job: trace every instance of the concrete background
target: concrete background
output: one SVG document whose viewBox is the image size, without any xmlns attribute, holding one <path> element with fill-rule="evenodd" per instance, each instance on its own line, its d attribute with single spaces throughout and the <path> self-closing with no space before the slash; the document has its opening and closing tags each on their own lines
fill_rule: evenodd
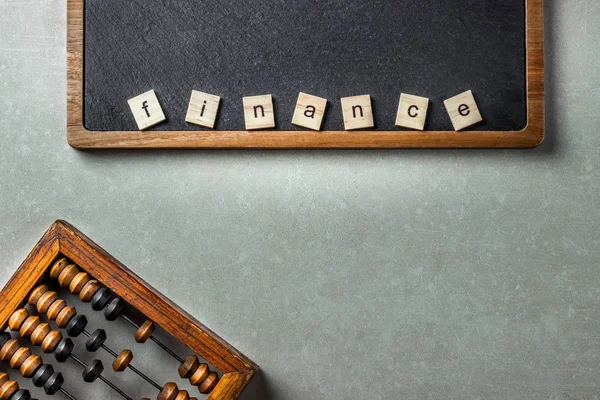
<svg viewBox="0 0 600 400">
<path fill-rule="evenodd" d="M 242 151 L 180 151 L 82 152 L 71 149 L 65 139 L 65 0 L 0 1 L 0 282 L 4 284 L 48 226 L 58 217 L 70 221 L 141 276 L 258 363 L 264 372 L 245 393 L 244 399 L 600 399 L 600 276 L 599 117 L 600 73 L 600 2 L 593 0 L 547 0 L 547 142 L 534 151 L 306 151 L 284 152 Z"/>
</svg>

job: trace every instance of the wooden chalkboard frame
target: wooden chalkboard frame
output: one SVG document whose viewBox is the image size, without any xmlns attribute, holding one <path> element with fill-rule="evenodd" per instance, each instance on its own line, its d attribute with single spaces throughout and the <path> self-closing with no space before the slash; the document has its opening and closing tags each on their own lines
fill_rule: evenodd
<svg viewBox="0 0 600 400">
<path fill-rule="evenodd" d="M 52 225 L 36 245 L 0 293 L 0 333 L 6 329 L 10 316 L 27 302 L 27 298 L 32 289 L 46 277 L 54 261 L 59 257 L 66 257 L 141 312 L 223 373 L 219 381 L 206 400 L 228 400 L 237 399 L 258 370 L 258 366 L 245 356 L 157 291 L 71 225 L 64 221 L 59 220 Z"/>
<path fill-rule="evenodd" d="M 83 124 L 83 110 L 84 0 L 68 0 L 67 33 L 67 136 L 69 145 L 79 149 L 110 148 L 264 148 L 414 148 L 529 148 L 537 146 L 543 141 L 545 129 L 544 106 L 544 41 L 543 0 L 526 0 L 526 78 L 527 126 L 521 131 L 322 131 L 219 131 L 215 130 L 191 131 L 88 131 Z"/>
</svg>

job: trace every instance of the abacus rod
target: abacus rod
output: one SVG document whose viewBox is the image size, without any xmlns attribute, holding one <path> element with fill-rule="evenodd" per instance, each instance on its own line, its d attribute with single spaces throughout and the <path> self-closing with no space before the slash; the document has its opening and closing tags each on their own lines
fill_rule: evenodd
<svg viewBox="0 0 600 400">
<path fill-rule="evenodd" d="M 124 398 L 128 400 L 134 400 L 130 397 L 120 389 L 111 382 L 101 375 L 99 377 L 100 381 L 101 380 Z"/>
<path fill-rule="evenodd" d="M 84 368 L 87 368 L 87 364 L 86 364 L 81 360 L 77 357 L 72 354 L 70 354 L 69 357 L 79 364 L 81 366 Z"/>
<path fill-rule="evenodd" d="M 158 390 L 161 391 L 163 388 L 157 384 L 152 380 L 140 371 L 135 368 L 134 366 L 130 365 L 127 367 L 137 374 L 146 381 L 153 386 Z"/>
<path fill-rule="evenodd" d="M 181 363 L 183 363 L 184 359 L 182 358 L 174 352 L 163 343 L 155 337 L 152 335 L 150 335 L 149 338 L 170 355 Z M 121 317 L 131 324 L 134 327 L 139 329 L 139 325 L 138 325 L 132 320 L 127 316 L 121 313 Z"/>
<path fill-rule="evenodd" d="M 68 392 L 65 390 L 61 388 L 59 390 L 60 392 L 71 400 L 78 400 Z"/>
</svg>

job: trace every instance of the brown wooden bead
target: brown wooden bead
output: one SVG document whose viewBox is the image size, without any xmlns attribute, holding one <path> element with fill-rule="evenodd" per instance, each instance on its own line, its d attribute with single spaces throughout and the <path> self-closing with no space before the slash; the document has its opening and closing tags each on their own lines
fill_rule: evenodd
<svg viewBox="0 0 600 400">
<path fill-rule="evenodd" d="M 34 330 L 31 335 L 30 339 L 32 343 L 36 346 L 37 346 L 41 345 L 46 336 L 51 332 L 50 324 L 46 323 L 40 323 Z"/>
<path fill-rule="evenodd" d="M 9 328 L 13 331 L 18 331 L 20 328 L 22 324 L 29 315 L 28 309 L 22 308 L 14 312 L 9 319 L 8 324 Z"/>
<path fill-rule="evenodd" d="M 199 391 L 203 394 L 207 394 L 211 392 L 216 386 L 217 385 L 219 380 L 218 376 L 216 372 L 211 372 L 208 377 L 199 387 Z"/>
<path fill-rule="evenodd" d="M 9 380 L 9 375 L 4 372 L 0 372 L 0 386 L 1 386 Z"/>
<path fill-rule="evenodd" d="M 135 338 L 136 342 L 141 343 L 142 343 L 146 342 L 148 338 L 152 335 L 155 330 L 155 326 L 153 322 L 149 320 L 146 320 L 138 329 L 135 334 Z"/>
<path fill-rule="evenodd" d="M 114 361 L 112 365 L 114 371 L 121 372 L 125 370 L 131 362 L 133 359 L 133 354 L 131 350 L 125 349 L 120 353 Z"/>
<path fill-rule="evenodd" d="M 79 273 L 79 269 L 73 264 L 68 264 L 62 271 L 59 275 L 58 278 L 59 285 L 64 288 L 68 287 L 75 276 Z"/>
<path fill-rule="evenodd" d="M 198 400 L 198 398 L 194 397 L 190 397 L 189 400 Z"/>
<path fill-rule="evenodd" d="M 56 292 L 52 291 L 48 291 L 41 296 L 36 305 L 36 306 L 38 313 L 42 314 L 46 313 L 48 309 L 53 302 L 58 299 L 58 296 Z"/>
<path fill-rule="evenodd" d="M 54 262 L 54 263 L 50 269 L 50 273 L 49 274 L 50 278 L 55 279 L 57 279 L 60 274 L 69 263 L 67 259 L 63 257 Z"/>
<path fill-rule="evenodd" d="M 43 364 L 42 358 L 37 355 L 31 355 L 21 364 L 20 371 L 21 375 L 28 378 L 32 376 L 35 372 L 39 366 Z"/>
<path fill-rule="evenodd" d="M 179 366 L 178 371 L 181 378 L 190 378 L 196 371 L 200 364 L 198 357 L 194 355 L 190 355 L 185 359 L 183 363 Z"/>
<path fill-rule="evenodd" d="M 49 289 L 47 285 L 43 284 L 39 285 L 31 291 L 28 300 L 28 304 L 32 306 L 36 306 L 37 303 L 41 296 L 45 293 L 49 291 Z"/>
<path fill-rule="evenodd" d="M 46 315 L 49 320 L 54 321 L 57 317 L 59 313 L 62 309 L 66 307 L 66 302 L 62 299 L 58 298 L 52 303 L 46 312 Z"/>
<path fill-rule="evenodd" d="M 59 313 L 56 319 L 56 323 L 59 328 L 65 328 L 68 323 L 72 317 L 76 315 L 77 313 L 74 307 L 72 306 L 65 306 Z"/>
<path fill-rule="evenodd" d="M 195 386 L 197 386 L 203 383 L 205 379 L 209 376 L 210 370 L 207 364 L 203 363 L 201 363 L 195 371 L 189 378 L 190 383 Z"/>
<path fill-rule="evenodd" d="M 3 361 L 9 361 L 17 350 L 21 347 L 17 339 L 12 339 L 8 341 L 4 344 L 4 345 L 0 350 L 0 360 Z"/>
<path fill-rule="evenodd" d="M 87 282 L 90 280 L 89 274 L 86 272 L 79 272 L 71 281 L 69 285 L 69 289 L 72 294 L 78 295 Z"/>
<path fill-rule="evenodd" d="M 173 382 L 169 382 L 164 385 L 164 386 L 157 398 L 157 400 L 174 400 L 176 397 L 179 391 L 177 385 Z"/>
<path fill-rule="evenodd" d="M 16 381 L 8 380 L 1 386 L 0 387 L 0 400 L 9 400 L 13 395 L 17 390 L 18 392 L 19 387 L 18 383 Z"/>
<path fill-rule="evenodd" d="M 99 290 L 101 286 L 100 285 L 98 281 L 94 279 L 90 280 L 84 285 L 79 294 L 80 300 L 83 302 L 90 302 L 95 293 Z"/>
<path fill-rule="evenodd" d="M 63 336 L 60 330 L 52 330 L 44 339 L 41 345 L 42 351 L 45 353 L 52 353 L 55 349 L 59 342 L 62 340 Z"/>
<path fill-rule="evenodd" d="M 19 369 L 23 363 L 28 357 L 32 355 L 31 351 L 29 348 L 25 347 L 19 347 L 21 348 L 17 349 L 13 355 L 10 360 L 10 364 L 11 368 L 15 369 Z"/>
<path fill-rule="evenodd" d="M 190 399 L 189 394 L 186 390 L 180 390 L 177 395 L 175 399 L 176 400 L 188 400 Z"/>
<path fill-rule="evenodd" d="M 41 322 L 39 316 L 29 316 L 23 323 L 21 326 L 19 333 L 21 337 L 27 337 L 31 336 L 31 335 L 35 329 Z"/>
</svg>

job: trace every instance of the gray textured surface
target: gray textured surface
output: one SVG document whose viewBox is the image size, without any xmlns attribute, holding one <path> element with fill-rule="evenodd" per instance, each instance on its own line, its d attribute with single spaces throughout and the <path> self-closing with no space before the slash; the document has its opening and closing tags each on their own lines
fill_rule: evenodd
<svg viewBox="0 0 600 400">
<path fill-rule="evenodd" d="M 525 57 L 524 0 L 466 0 L 456 1 L 368 0 L 273 1 L 203 0 L 151 1 L 87 0 L 85 40 L 85 126 L 91 130 L 138 130 L 126 100 L 152 89 L 156 91 L 168 121 L 152 129 L 171 130 L 200 130 L 184 121 L 192 88 L 217 95 L 223 99 L 215 128 L 222 130 L 244 130 L 242 96 L 273 94 L 277 129 L 300 129 L 291 124 L 293 111 L 300 91 L 329 99 L 324 130 L 343 130 L 340 97 L 368 94 L 372 97 L 376 129 L 399 130 L 394 125 L 400 91 L 430 98 L 426 130 L 453 130 L 442 101 L 466 90 L 472 90 L 485 121 L 470 129 L 493 130 L 521 130 L 525 125 Z"/>
<path fill-rule="evenodd" d="M 599 71 L 600 2 L 593 0 L 546 0 L 547 46 L 548 141 L 535 151 L 182 152 L 79 152 L 67 147 L 65 136 L 65 5 L 63 0 L 16 1 L 0 1 L 0 279 L 4 283 L 51 222 L 58 217 L 71 221 L 110 252 L 261 365 L 265 375 L 248 390 L 245 399 L 599 399 L 600 387 L 600 242 Z"/>
</svg>

